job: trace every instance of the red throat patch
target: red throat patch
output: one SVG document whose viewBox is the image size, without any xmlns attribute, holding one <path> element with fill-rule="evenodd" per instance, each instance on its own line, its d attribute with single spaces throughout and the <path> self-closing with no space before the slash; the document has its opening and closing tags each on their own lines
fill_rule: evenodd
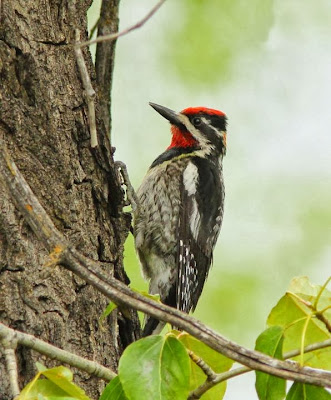
<svg viewBox="0 0 331 400">
<path fill-rule="evenodd" d="M 197 144 L 197 142 L 189 132 L 185 130 L 185 131 L 181 130 L 178 126 L 172 125 L 171 128 L 172 136 L 172 140 L 170 146 L 166 149 L 170 149 L 174 147 L 178 147 L 182 148 L 193 147 Z"/>
</svg>

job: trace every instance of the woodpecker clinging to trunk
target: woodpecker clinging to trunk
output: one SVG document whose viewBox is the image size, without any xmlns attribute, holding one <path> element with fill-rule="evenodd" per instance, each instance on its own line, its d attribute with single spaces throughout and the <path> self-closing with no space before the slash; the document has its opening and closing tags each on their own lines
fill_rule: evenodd
<svg viewBox="0 0 331 400">
<path fill-rule="evenodd" d="M 141 263 L 144 276 L 150 280 L 149 293 L 158 294 L 163 303 L 188 313 L 195 308 L 202 291 L 212 260 L 212 254 L 222 224 L 224 199 L 224 187 L 222 169 L 222 161 L 226 151 L 226 115 L 220 111 L 202 107 L 188 108 L 178 113 L 160 105 L 149 103 L 153 108 L 171 123 L 172 140 L 170 146 L 153 162 L 137 192 L 138 206 L 134 216 L 135 247 Z M 143 332 L 144 336 L 159 332 L 165 324 L 148 316 Z"/>
</svg>

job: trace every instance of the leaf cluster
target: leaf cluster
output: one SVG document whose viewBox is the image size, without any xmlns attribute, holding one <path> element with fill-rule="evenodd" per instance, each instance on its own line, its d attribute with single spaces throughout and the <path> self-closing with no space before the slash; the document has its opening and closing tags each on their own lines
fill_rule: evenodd
<svg viewBox="0 0 331 400">
<path fill-rule="evenodd" d="M 249 368 L 239 368 L 229 371 L 234 362 L 185 332 L 172 331 L 163 336 L 157 335 L 141 339 L 127 347 L 120 360 L 118 374 L 106 387 L 99 400 L 138 400 L 145 399 L 181 400 L 199 398 L 206 400 L 222 399 L 226 389 L 226 380 L 242 373 L 248 372 Z M 331 294 L 326 287 L 331 278 L 322 286 L 312 285 L 306 277 L 294 278 L 289 289 L 272 310 L 267 320 L 268 328 L 257 337 L 255 349 L 276 359 L 292 359 L 298 363 L 298 367 L 307 366 L 323 369 L 331 369 L 331 348 L 319 344 L 331 339 L 330 325 L 331 317 Z M 69 400 L 89 400 L 83 391 L 72 383 L 72 374 L 66 367 L 58 367 L 47 370 L 39 365 L 39 372 L 20 394 L 19 400 L 48 399 Z M 331 400 L 331 394 L 324 388 L 297 382 L 293 383 L 288 391 L 286 380 L 256 370 L 256 392 L 260 400 Z M 103 315 L 102 320 L 115 308 L 111 303 Z"/>
</svg>

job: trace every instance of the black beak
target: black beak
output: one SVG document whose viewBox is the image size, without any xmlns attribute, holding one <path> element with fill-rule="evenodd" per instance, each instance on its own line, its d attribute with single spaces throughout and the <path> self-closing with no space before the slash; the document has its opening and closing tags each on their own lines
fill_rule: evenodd
<svg viewBox="0 0 331 400">
<path fill-rule="evenodd" d="M 177 126 L 183 129 L 183 128 L 186 129 L 182 122 L 179 119 L 179 114 L 176 112 L 166 107 L 150 102 L 150 106 L 154 108 L 157 112 L 165 118 L 172 124 Z"/>
</svg>

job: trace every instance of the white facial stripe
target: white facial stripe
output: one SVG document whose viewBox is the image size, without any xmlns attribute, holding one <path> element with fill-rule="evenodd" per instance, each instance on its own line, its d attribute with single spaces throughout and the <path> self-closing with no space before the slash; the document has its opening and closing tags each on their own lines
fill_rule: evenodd
<svg viewBox="0 0 331 400">
<path fill-rule="evenodd" d="M 209 129 L 210 127 L 214 132 L 217 137 L 223 138 L 223 137 L 225 133 L 225 131 L 219 130 L 217 128 L 210 124 L 209 123 L 209 122 L 206 118 L 202 117 L 201 120 L 206 124 L 209 124 L 209 125 Z"/>
<path fill-rule="evenodd" d="M 188 117 L 182 114 L 179 114 L 178 116 L 180 121 L 184 124 L 188 131 L 192 134 L 194 138 L 198 140 L 199 142 L 200 143 L 204 145 L 208 145 L 209 143 L 205 137 L 205 136 L 200 133 L 198 129 L 195 128 L 195 127 L 190 121 Z M 207 122 L 204 117 L 202 119 L 205 123 Z"/>
<path fill-rule="evenodd" d="M 222 138 L 224 134 L 224 131 L 221 131 L 219 130 L 215 127 L 211 125 L 210 124 L 210 128 L 215 132 L 215 135 Z"/>
<path fill-rule="evenodd" d="M 180 121 L 187 129 L 192 135 L 199 143 L 200 144 L 202 149 L 201 151 L 201 155 L 206 155 L 210 154 L 213 148 L 213 147 L 209 141 L 207 140 L 205 136 L 201 134 L 199 130 L 195 128 L 193 124 L 192 124 L 187 116 L 183 114 L 178 114 L 178 118 Z M 206 123 L 207 123 L 206 119 L 202 117 L 202 120 Z"/>
</svg>

